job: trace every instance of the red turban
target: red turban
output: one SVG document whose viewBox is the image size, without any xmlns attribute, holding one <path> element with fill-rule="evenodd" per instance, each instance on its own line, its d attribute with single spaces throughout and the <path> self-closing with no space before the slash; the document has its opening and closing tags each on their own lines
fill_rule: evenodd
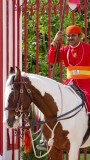
<svg viewBox="0 0 90 160">
<path fill-rule="evenodd" d="M 82 29 L 78 26 L 73 25 L 69 26 L 66 28 L 66 34 L 81 34 L 82 33 Z"/>
</svg>

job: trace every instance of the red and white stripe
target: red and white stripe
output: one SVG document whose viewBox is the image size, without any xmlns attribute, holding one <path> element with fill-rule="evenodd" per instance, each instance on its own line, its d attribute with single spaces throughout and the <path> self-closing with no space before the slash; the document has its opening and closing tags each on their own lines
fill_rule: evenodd
<svg viewBox="0 0 90 160">
<path fill-rule="evenodd" d="M 7 78 L 9 74 L 9 72 L 10 66 L 14 66 L 12 67 L 19 66 L 22 70 L 22 50 L 21 43 L 22 45 L 21 38 L 22 40 L 21 34 L 22 36 L 21 16 L 19 17 L 18 11 L 14 9 L 15 5 L 16 4 L 21 3 L 22 0 L 21 1 L 15 0 L 16 1 L 9 0 L 1 0 L 0 4 L 1 4 L 1 1 L 2 1 L 3 9 L 2 13 L 3 21 L 3 26 L 2 31 L 3 41 L 2 49 L 3 51 L 1 55 L 0 53 L 0 65 L 1 63 L 0 71 L 0 75 L 2 75 L 0 79 L 2 81 L 1 86 L 2 86 L 2 90 L 3 94 L 1 95 L 2 99 L 1 105 L 3 106 L 3 113 L 1 114 L 0 115 L 3 115 L 4 111 L 4 93 L 5 85 Z M 20 140 L 18 140 L 18 144 L 17 145 L 16 139 L 14 135 L 14 131 L 13 130 L 9 130 L 5 127 L 4 123 L 2 127 L 0 124 L 1 128 L 1 131 L 4 131 L 1 133 L 0 138 L 2 134 L 3 136 L 0 141 L 1 144 L 2 142 L 1 149 L 1 154 L 3 154 L 3 160 L 19 160 L 20 158 L 20 149 L 19 151 L 20 145 Z M 2 119 L 3 121 L 3 116 Z M 0 5 L 0 7 L 2 6 Z M 1 9 L 0 11 L 1 13 Z M 0 40 L 1 41 L 1 37 Z M 1 44 L 2 42 L 0 42 Z M 10 144 L 9 142 L 10 140 Z"/>
</svg>

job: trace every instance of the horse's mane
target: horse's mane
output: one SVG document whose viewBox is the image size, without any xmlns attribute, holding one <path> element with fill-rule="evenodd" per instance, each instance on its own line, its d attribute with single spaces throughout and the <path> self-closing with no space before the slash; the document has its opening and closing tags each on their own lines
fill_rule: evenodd
<svg viewBox="0 0 90 160">
<path fill-rule="evenodd" d="M 62 88 L 64 85 L 63 84 L 55 80 L 48 77 L 43 76 L 41 75 L 28 73 L 22 72 L 23 77 L 24 76 L 27 76 L 30 80 L 31 82 L 32 80 L 32 85 L 34 82 L 34 86 L 36 84 L 37 86 L 40 82 L 41 85 L 46 85 L 48 87 L 48 91 L 50 86 L 52 89 L 54 89 L 52 88 L 57 86 L 57 88 L 59 84 Z M 44 87 L 45 89 L 45 86 Z M 37 88 L 37 87 L 36 86 L 36 88 Z"/>
<path fill-rule="evenodd" d="M 23 72 L 21 72 L 21 74 L 22 76 L 30 78 L 32 80 L 37 79 L 37 81 L 39 80 L 43 81 L 41 80 L 44 80 L 46 84 L 48 82 L 49 84 L 49 81 L 51 85 L 54 84 L 60 84 L 60 82 L 58 82 L 55 80 L 48 77 L 46 77 L 41 75 L 29 73 Z M 8 78 L 6 83 L 9 84 L 11 83 L 13 76 L 15 76 L 15 74 L 10 74 Z"/>
<path fill-rule="evenodd" d="M 39 79 L 44 80 L 47 82 L 47 81 L 54 84 L 57 83 L 55 84 L 60 83 L 55 80 L 48 77 L 43 76 L 41 75 L 28 73 L 22 72 L 22 75 L 25 76 L 30 77 L 30 79 L 32 79 L 36 78 L 38 81 L 38 79 L 41 80 Z"/>
</svg>

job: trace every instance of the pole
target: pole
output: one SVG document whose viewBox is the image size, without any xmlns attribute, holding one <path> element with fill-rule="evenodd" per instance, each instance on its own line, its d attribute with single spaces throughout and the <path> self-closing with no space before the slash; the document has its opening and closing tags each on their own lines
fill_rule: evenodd
<svg viewBox="0 0 90 160">
<path fill-rule="evenodd" d="M 52 68 L 51 75 L 52 80 L 53 79 L 55 75 L 55 73 L 56 63 L 59 55 L 60 45 L 58 42 L 57 46 L 55 60 Z M 63 4 L 62 17 L 59 30 L 60 31 L 62 32 L 63 28 L 64 15 L 65 13 L 66 0 L 63 0 Z"/>
</svg>

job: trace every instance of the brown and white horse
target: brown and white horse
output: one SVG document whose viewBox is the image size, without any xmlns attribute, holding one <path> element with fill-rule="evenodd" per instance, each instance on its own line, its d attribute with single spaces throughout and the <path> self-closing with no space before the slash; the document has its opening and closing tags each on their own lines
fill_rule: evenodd
<svg viewBox="0 0 90 160">
<path fill-rule="evenodd" d="M 51 160 L 59 160 L 60 149 L 65 150 L 69 153 L 69 160 L 77 160 L 78 158 L 78 152 L 80 147 L 86 147 L 90 146 L 90 135 L 86 142 L 82 146 L 83 138 L 88 128 L 88 118 L 85 107 L 84 106 L 80 97 L 69 87 L 57 82 L 54 80 L 39 75 L 26 73 L 22 72 L 17 68 L 16 74 L 15 72 L 14 74 L 14 70 L 12 67 L 11 70 L 10 75 L 6 83 L 5 94 L 5 110 L 6 108 L 4 120 L 5 121 L 7 122 L 9 127 L 14 127 L 17 117 L 21 116 L 22 113 L 27 114 L 29 113 L 30 109 L 30 104 L 33 102 L 39 109 L 44 115 L 44 119 L 46 123 L 45 122 L 42 126 L 42 131 L 45 137 L 46 141 L 50 143 L 50 139 L 53 139 L 53 144 L 50 153 Z M 49 143 L 47 144 L 50 145 Z"/>
</svg>

